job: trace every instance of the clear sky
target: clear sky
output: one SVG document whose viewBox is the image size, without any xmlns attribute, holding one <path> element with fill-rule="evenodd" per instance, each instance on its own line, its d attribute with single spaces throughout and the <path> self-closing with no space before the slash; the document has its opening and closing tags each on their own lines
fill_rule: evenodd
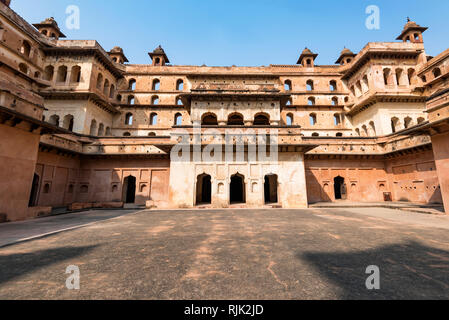
<svg viewBox="0 0 449 320">
<path fill-rule="evenodd" d="M 300 53 L 306 46 L 319 55 L 315 63 L 323 65 L 334 63 L 345 46 L 357 53 L 369 41 L 393 41 L 400 34 L 408 16 L 422 26 L 430 27 L 424 36 L 427 54 L 436 55 L 449 47 L 448 35 L 449 31 L 449 0 L 307 0 L 127 0 L 12 0 L 11 7 L 29 22 L 35 23 L 53 15 L 69 39 L 95 39 L 108 51 L 116 45 L 122 47 L 131 63 L 150 63 L 147 53 L 161 44 L 165 50 L 172 64 L 178 65 L 239 66 L 257 66 L 273 64 L 295 64 Z M 368 30 L 364 24 L 368 16 L 365 12 L 368 5 L 377 5 L 380 10 L 380 30 Z M 68 5 L 77 5 L 80 9 L 80 30 L 68 30 L 65 22 L 67 18 L 66 9 Z"/>
</svg>

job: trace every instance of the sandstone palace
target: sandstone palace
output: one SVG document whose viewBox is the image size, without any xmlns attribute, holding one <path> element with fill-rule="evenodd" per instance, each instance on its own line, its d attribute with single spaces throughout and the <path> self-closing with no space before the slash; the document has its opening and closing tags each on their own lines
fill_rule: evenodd
<svg viewBox="0 0 449 320">
<path fill-rule="evenodd" d="M 10 0 L 0 0 L 0 219 L 4 221 L 20 220 L 45 215 L 57 208 L 81 209 L 144 206 L 151 208 L 211 208 L 244 207 L 304 208 L 313 203 L 341 201 L 365 202 L 404 201 L 421 204 L 443 203 L 449 213 L 449 49 L 434 57 L 426 54 L 423 35 L 427 28 L 412 21 L 407 22 L 395 41 L 369 43 L 357 54 L 344 47 L 333 65 L 317 65 L 313 47 L 299 52 L 296 64 L 243 67 L 182 66 L 169 63 L 176 58 L 159 46 L 150 52 L 147 65 L 130 64 L 123 49 L 117 46 L 106 52 L 95 40 L 67 40 L 53 18 L 31 25 L 9 7 Z M 227 154 L 212 151 L 212 159 L 196 158 L 195 151 L 206 152 L 211 145 L 232 151 Z M 269 134 L 262 145 L 250 139 L 246 132 L 261 132 Z M 174 147 L 189 151 L 182 161 L 173 159 Z M 266 149 L 268 157 L 252 156 L 251 149 Z M 234 138 L 217 142 L 216 135 L 225 137 L 230 130 Z M 276 160 L 269 156 L 276 152 Z"/>
</svg>

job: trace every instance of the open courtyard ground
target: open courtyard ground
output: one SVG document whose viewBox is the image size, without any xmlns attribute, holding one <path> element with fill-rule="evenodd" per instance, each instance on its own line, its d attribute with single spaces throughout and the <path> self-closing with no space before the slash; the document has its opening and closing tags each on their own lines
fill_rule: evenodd
<svg viewBox="0 0 449 320">
<path fill-rule="evenodd" d="M 173 211 L 93 211 L 0 225 L 0 281 L 0 299 L 408 299 L 449 299 L 449 217 L 428 215 L 384 208 L 317 208 L 301 210 L 195 210 Z M 66 289 L 66 268 L 72 264 L 80 269 L 80 290 Z M 367 277 L 366 270 L 371 264 L 380 268 L 380 290 L 368 290 L 365 284 Z"/>
</svg>

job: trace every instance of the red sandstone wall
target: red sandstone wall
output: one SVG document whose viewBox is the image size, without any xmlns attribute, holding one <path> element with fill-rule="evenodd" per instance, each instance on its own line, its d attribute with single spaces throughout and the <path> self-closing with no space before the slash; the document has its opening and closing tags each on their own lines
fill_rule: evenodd
<svg viewBox="0 0 449 320">
<path fill-rule="evenodd" d="M 440 135 L 434 136 L 432 137 L 433 149 L 435 157 L 436 166 L 438 174 L 439 182 L 441 186 L 442 199 L 443 199 L 445 205 L 445 209 L 446 213 L 449 213 L 449 133 L 445 133 Z"/>
<path fill-rule="evenodd" d="M 442 203 L 441 193 L 433 154 L 432 150 L 428 150 L 392 159 L 386 160 L 386 168 L 390 184 L 392 188 L 393 196 L 393 201 L 407 201 L 419 203 Z"/>
<path fill-rule="evenodd" d="M 308 199 L 309 203 L 335 201 L 334 184 L 334 178 L 340 176 L 344 178 L 347 188 L 347 200 L 359 202 L 372 202 L 383 201 L 383 192 L 388 192 L 387 176 L 384 167 L 384 162 L 381 160 L 334 160 L 305 160 Z"/>
<path fill-rule="evenodd" d="M 28 207 L 33 175 L 35 167 L 40 136 L 15 128 L 3 125 L 0 125 L 0 213 L 7 213 L 7 219 L 11 221 L 24 219 L 28 218 Z"/>
<path fill-rule="evenodd" d="M 77 202 L 99 202 L 120 201 L 124 201 L 123 187 L 125 178 L 133 175 L 136 179 L 136 204 L 143 205 L 149 200 L 166 203 L 168 199 L 169 169 L 170 165 L 168 160 L 132 159 L 109 159 L 93 160 L 82 160 L 79 176 L 79 183 L 82 188 L 78 194 L 77 198 Z"/>
<path fill-rule="evenodd" d="M 77 180 L 80 163 L 79 158 L 63 155 L 59 155 L 55 153 L 43 152 L 39 152 L 35 172 L 40 176 L 40 182 L 38 198 L 38 205 L 40 206 L 63 207 L 75 201 L 75 198 L 78 187 Z"/>
</svg>

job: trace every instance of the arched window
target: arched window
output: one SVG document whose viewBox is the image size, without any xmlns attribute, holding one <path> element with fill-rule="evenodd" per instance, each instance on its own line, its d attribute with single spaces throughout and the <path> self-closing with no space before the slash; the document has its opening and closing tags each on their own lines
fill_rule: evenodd
<svg viewBox="0 0 449 320">
<path fill-rule="evenodd" d="M 335 80 L 331 80 L 329 84 L 330 86 L 330 91 L 336 91 L 337 89 L 337 84 Z"/>
<path fill-rule="evenodd" d="M 436 69 L 432 69 L 434 70 L 432 71 L 435 78 L 439 77 L 440 75 L 441 77 L 441 72 L 440 68 L 434 68 Z"/>
<path fill-rule="evenodd" d="M 28 66 L 26 64 L 22 63 L 20 63 L 19 66 L 19 70 L 23 73 L 28 74 Z"/>
<path fill-rule="evenodd" d="M 156 79 L 153 80 L 152 89 L 154 91 L 159 91 L 160 89 L 160 80 Z"/>
<path fill-rule="evenodd" d="M 112 99 L 114 97 L 115 93 L 115 86 L 113 85 L 111 85 L 109 97 L 110 98 Z"/>
<path fill-rule="evenodd" d="M 150 132 L 149 134 L 148 132 L 148 137 L 156 137 L 156 133 L 152 132 Z"/>
<path fill-rule="evenodd" d="M 309 116 L 310 125 L 313 126 L 315 126 L 317 123 L 317 115 L 315 113 L 311 113 Z"/>
<path fill-rule="evenodd" d="M 394 133 L 399 130 L 399 119 L 397 117 L 393 117 L 392 119 L 391 117 L 391 124 L 392 132 Z"/>
<path fill-rule="evenodd" d="M 127 132 L 123 133 L 123 136 L 126 137 L 130 137 L 131 135 L 131 133 Z"/>
<path fill-rule="evenodd" d="M 59 122 L 60 120 L 59 116 L 55 114 L 56 115 L 52 115 L 49 120 L 49 123 L 56 126 L 59 126 Z"/>
<path fill-rule="evenodd" d="M 409 128 L 412 124 L 412 118 L 410 117 L 406 117 L 404 120 L 404 128 Z"/>
<path fill-rule="evenodd" d="M 341 124 L 341 119 L 340 114 L 334 114 L 334 125 L 337 126 Z"/>
<path fill-rule="evenodd" d="M 384 83 L 386 85 L 391 85 L 393 84 L 391 80 L 392 80 L 391 77 L 391 69 L 387 68 L 386 67 L 383 71 Z"/>
<path fill-rule="evenodd" d="M 290 113 L 286 115 L 286 124 L 287 126 L 291 126 L 293 125 L 294 117 L 292 113 Z"/>
<path fill-rule="evenodd" d="M 284 90 L 287 91 L 291 91 L 292 89 L 292 84 L 290 80 L 286 80 L 284 83 Z"/>
<path fill-rule="evenodd" d="M 159 103 L 159 97 L 157 96 L 153 96 L 151 100 L 152 105 L 158 105 Z"/>
<path fill-rule="evenodd" d="M 356 128 L 355 131 L 359 137 L 360 135 L 361 137 L 360 130 L 359 128 Z"/>
<path fill-rule="evenodd" d="M 234 113 L 228 116 L 228 125 L 236 125 L 240 126 L 244 125 L 244 122 L 243 115 L 242 115 L 239 113 Z"/>
<path fill-rule="evenodd" d="M 396 75 L 397 85 L 406 85 L 406 83 L 405 81 L 403 69 L 399 68 L 397 69 L 396 70 Z"/>
<path fill-rule="evenodd" d="M 314 84 L 313 80 L 308 80 L 306 83 L 306 87 L 307 91 L 313 91 L 314 89 Z"/>
<path fill-rule="evenodd" d="M 409 68 L 411 69 L 408 69 L 408 80 L 410 85 L 412 85 L 416 84 L 416 77 L 415 70 L 413 68 Z"/>
<path fill-rule="evenodd" d="M 100 74 L 98 74 L 96 86 L 97 89 L 101 90 L 101 88 L 103 84 L 103 76 L 100 72 Z"/>
<path fill-rule="evenodd" d="M 369 124 L 370 132 L 370 136 L 376 136 L 377 134 L 374 122 L 372 120 Z"/>
<path fill-rule="evenodd" d="M 98 136 L 104 136 L 104 124 L 102 123 L 100 123 L 98 131 Z"/>
<path fill-rule="evenodd" d="M 341 132 L 337 132 L 339 133 L 336 133 L 336 137 L 343 137 L 343 134 Z"/>
<path fill-rule="evenodd" d="M 425 122 L 425 118 L 423 117 L 419 117 L 417 120 L 417 124 L 421 124 L 421 123 Z"/>
<path fill-rule="evenodd" d="M 109 81 L 107 78 L 104 83 L 103 94 L 107 96 L 108 96 L 109 90 Z"/>
<path fill-rule="evenodd" d="M 97 133 L 97 123 L 95 119 L 91 121 L 90 131 L 90 135 L 93 136 Z"/>
<path fill-rule="evenodd" d="M 50 66 L 46 66 L 44 72 L 44 80 L 48 81 L 52 81 L 54 76 L 54 67 L 49 65 Z"/>
<path fill-rule="evenodd" d="M 362 89 L 362 93 L 365 93 L 369 91 L 369 84 L 367 75 L 364 75 L 363 79 L 362 77 L 361 85 Z"/>
<path fill-rule="evenodd" d="M 111 128 L 110 127 L 106 127 L 106 136 L 111 136 L 112 135 Z"/>
<path fill-rule="evenodd" d="M 133 123 L 133 114 L 129 112 L 129 114 L 128 112 L 125 116 L 125 125 L 132 125 Z"/>
<path fill-rule="evenodd" d="M 29 42 L 25 40 L 23 42 L 20 50 L 21 54 L 28 58 L 30 56 L 31 50 L 31 46 Z"/>
<path fill-rule="evenodd" d="M 184 83 L 182 79 L 178 79 L 180 80 L 177 80 L 176 86 L 176 90 L 179 91 L 183 91 L 184 87 Z"/>
<path fill-rule="evenodd" d="M 203 114 L 202 121 L 202 125 L 218 125 L 217 115 L 209 113 L 204 115 Z"/>
<path fill-rule="evenodd" d="M 338 104 L 338 98 L 337 97 L 333 97 L 331 101 L 331 103 L 333 106 L 337 106 Z"/>
<path fill-rule="evenodd" d="M 81 67 L 79 66 L 73 66 L 71 69 L 71 77 L 70 82 L 73 83 L 80 83 L 81 81 Z"/>
<path fill-rule="evenodd" d="M 182 117 L 181 113 L 176 113 L 174 118 L 174 122 L 175 126 L 181 126 L 182 124 Z"/>
<path fill-rule="evenodd" d="M 319 137 L 319 133 L 314 132 L 313 134 L 312 132 L 312 137 Z"/>
<path fill-rule="evenodd" d="M 362 128 L 363 132 L 362 130 L 362 136 L 366 136 L 364 137 L 368 136 L 368 131 L 366 125 L 363 125 Z"/>
<path fill-rule="evenodd" d="M 135 97 L 131 95 L 129 96 L 128 97 L 128 104 L 130 105 L 134 105 L 135 103 Z"/>
<path fill-rule="evenodd" d="M 122 100 L 122 95 L 118 94 L 116 98 L 118 102 L 121 102 Z"/>
<path fill-rule="evenodd" d="M 128 90 L 134 91 L 136 88 L 136 80 L 134 79 L 130 79 L 129 82 L 128 86 Z"/>
<path fill-rule="evenodd" d="M 156 113 L 151 113 L 150 118 L 150 125 L 154 126 L 157 125 L 158 117 Z"/>
<path fill-rule="evenodd" d="M 34 75 L 35 78 L 38 79 L 40 78 L 40 72 L 36 71 Z"/>
<path fill-rule="evenodd" d="M 315 105 L 315 98 L 313 97 L 309 97 L 308 100 L 308 105 L 310 106 Z"/>
<path fill-rule="evenodd" d="M 292 104 L 292 99 L 288 99 L 286 103 L 286 106 L 291 106 Z"/>
<path fill-rule="evenodd" d="M 57 82 L 61 83 L 65 83 L 67 79 L 67 67 L 65 66 L 61 66 L 58 68 L 57 77 Z"/>
<path fill-rule="evenodd" d="M 182 99 L 178 97 L 177 99 L 177 103 L 175 103 L 179 106 L 182 106 L 183 104 Z"/>
<path fill-rule="evenodd" d="M 270 120 L 268 115 L 266 114 L 257 114 L 254 119 L 254 125 L 270 125 Z"/>
<path fill-rule="evenodd" d="M 63 120 L 63 128 L 69 130 L 69 131 L 73 131 L 74 121 L 74 116 L 72 115 L 66 115 Z"/>
</svg>

